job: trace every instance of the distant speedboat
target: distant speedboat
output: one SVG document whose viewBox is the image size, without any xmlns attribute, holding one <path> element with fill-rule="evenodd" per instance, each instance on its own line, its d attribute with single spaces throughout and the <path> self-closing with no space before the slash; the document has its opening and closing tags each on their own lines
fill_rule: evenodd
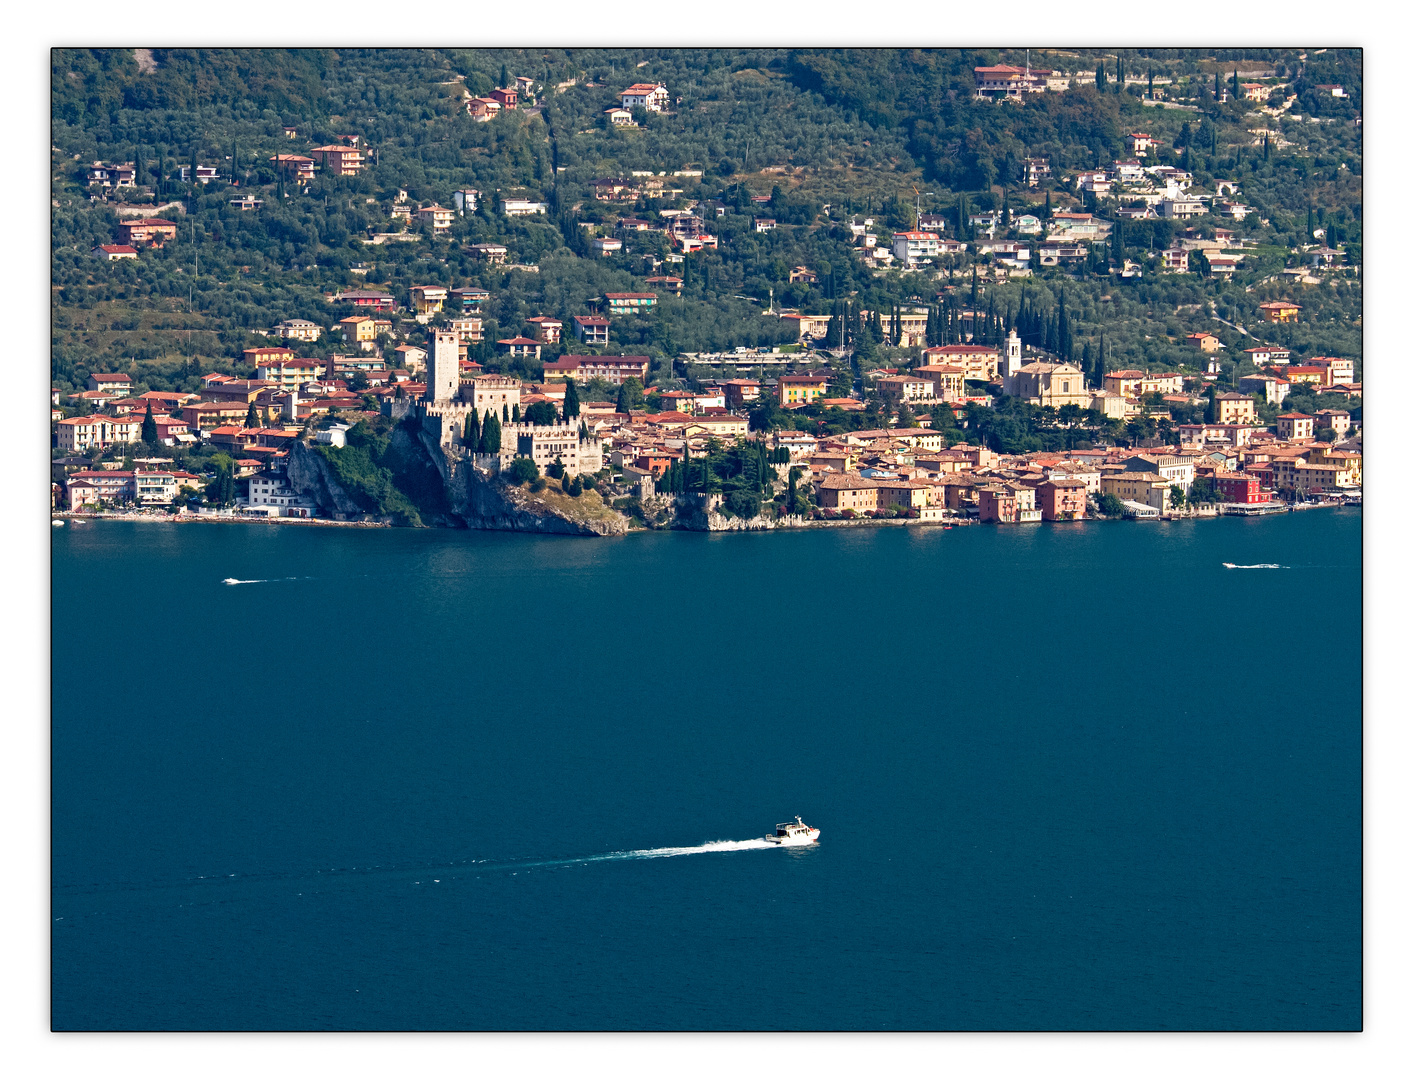
<svg viewBox="0 0 1414 1080">
<path fill-rule="evenodd" d="M 794 822 L 777 824 L 775 835 L 763 837 L 766 841 L 783 846 L 803 846 L 816 842 L 820 835 L 820 830 L 805 825 L 798 815 Z"/>
</svg>

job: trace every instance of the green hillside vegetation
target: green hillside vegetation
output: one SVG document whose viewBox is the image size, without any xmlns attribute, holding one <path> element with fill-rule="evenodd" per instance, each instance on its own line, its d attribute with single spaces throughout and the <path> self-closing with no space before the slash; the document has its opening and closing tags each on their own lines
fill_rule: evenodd
<svg viewBox="0 0 1414 1080">
<path fill-rule="evenodd" d="M 767 306 L 826 314 L 842 301 L 885 313 L 895 304 L 934 303 L 946 280 L 864 268 L 844 219 L 870 213 L 881 238 L 912 224 L 916 188 L 924 213 L 1007 207 L 1014 213 L 1081 207 L 1059 181 L 1031 190 L 1019 183 L 1022 158 L 1048 155 L 1055 174 L 1123 159 L 1128 131 L 1149 131 L 1164 144 L 1151 160 L 1189 168 L 1200 187 L 1232 179 L 1255 212 L 1236 230 L 1261 242 L 1230 283 L 1187 274 L 1123 281 L 1102 271 L 1161 249 L 1173 234 L 1170 222 L 1126 222 L 1077 277 L 1053 271 L 980 291 L 978 306 L 1015 319 L 1025 296 L 1054 320 L 1063 287 L 1077 360 L 1086 345 L 1113 367 L 1172 367 L 1197 361 L 1182 336 L 1194 328 L 1217 332 L 1234 357 L 1250 342 L 1212 315 L 1306 355 L 1361 356 L 1359 279 L 1304 289 L 1279 280 L 1292 249 L 1321 227 L 1358 263 L 1361 237 L 1360 53 L 1334 49 L 1299 60 L 1297 51 L 1031 54 L 1031 64 L 1109 72 L 1110 80 L 1016 104 L 973 100 L 973 66 L 1024 61 L 1020 52 L 930 50 L 153 50 L 143 71 L 133 50 L 53 51 L 52 374 L 56 385 L 78 390 L 91 371 L 131 370 L 141 389 L 193 389 L 206 370 L 237 371 L 241 348 L 269 344 L 262 332 L 290 317 L 331 325 L 354 309 L 324 299 L 337 288 L 384 287 L 405 304 L 410 284 L 479 285 L 488 289 L 486 341 L 523 332 L 525 317 L 542 312 L 568 321 L 604 290 L 643 290 L 651 262 L 668 252 L 661 234 L 626 234 L 623 254 L 591 259 L 585 222 L 607 233 L 620 215 L 649 216 L 690 199 L 719 200 L 728 212 L 707 224 L 721 246 L 656 270 L 685 278 L 682 299 L 665 295 L 647 316 L 613 319 L 610 352 L 649 353 L 658 387 L 676 386 L 675 353 L 785 343 L 791 334 Z M 89 202 L 85 171 L 93 160 L 136 162 L 143 185 L 136 194 L 179 225 L 177 239 L 132 261 L 98 262 L 90 249 L 117 240 L 116 200 Z M 1270 67 L 1297 99 L 1264 145 L 1248 103 L 1213 99 L 1213 75 L 1228 83 L 1235 68 Z M 275 175 L 268 159 L 356 135 L 370 163 L 357 178 L 317 177 L 304 191 Z M 400 230 L 389 214 L 401 189 L 410 204 L 452 205 L 452 192 L 470 186 L 484 193 L 477 212 L 455 217 L 450 236 L 365 245 L 370 235 Z M 535 105 L 476 124 L 461 107 L 463 89 L 483 95 L 504 69 L 536 80 Z M 682 196 L 625 205 L 595 202 L 590 182 L 637 171 L 661 172 Z M 663 81 L 674 100 L 667 114 L 637 113 L 638 128 L 612 129 L 603 115 L 625 85 Z M 1113 81 L 1118 64 L 1129 74 L 1175 80 L 1163 92 L 1193 109 L 1156 109 L 1140 102 L 1146 85 Z M 1258 327 L 1258 303 L 1289 296 L 1304 306 L 1300 324 Z M 495 241 L 538 274 L 478 262 L 469 245 Z M 544 218 L 505 218 L 498 207 L 504 196 L 543 198 L 551 208 Z M 215 165 L 220 177 L 206 186 L 180 182 L 181 165 Z M 501 362 L 484 346 L 478 357 L 491 369 L 538 376 L 538 364 Z M 960 262 L 951 299 L 970 306 L 970 262 Z M 861 360 L 910 359 L 874 341 Z M 327 357 L 341 346 L 327 336 L 301 352 Z M 228 205 L 238 193 L 265 200 L 258 212 Z M 795 265 L 816 271 L 817 284 L 789 283 Z M 775 231 L 755 234 L 753 216 L 775 217 Z M 1335 82 L 1350 96 L 1336 100 L 1315 87 Z M 408 322 L 408 341 L 424 340 L 425 330 Z"/>
</svg>

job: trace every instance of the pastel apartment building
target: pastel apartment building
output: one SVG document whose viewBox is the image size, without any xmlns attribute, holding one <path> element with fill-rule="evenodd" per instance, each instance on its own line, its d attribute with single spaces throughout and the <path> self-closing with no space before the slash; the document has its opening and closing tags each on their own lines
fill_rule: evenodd
<svg viewBox="0 0 1414 1080">
<path fill-rule="evenodd" d="M 334 145 L 310 149 L 309 155 L 326 173 L 336 176 L 355 176 L 359 174 L 364 162 L 363 154 L 355 147 Z"/>
<path fill-rule="evenodd" d="M 635 378 L 646 384 L 651 358 L 646 356 L 603 356 L 576 354 L 566 354 L 557 360 L 546 362 L 544 366 L 545 379 L 574 378 L 578 383 L 598 378 L 612 385 L 621 385 L 629 378 Z"/>
<path fill-rule="evenodd" d="M 905 231 L 894 234 L 893 253 L 896 258 L 908 265 L 914 265 L 924 259 L 929 259 L 937 256 L 939 252 L 939 238 L 936 233 L 926 232 Z"/>
<path fill-rule="evenodd" d="M 608 319 L 602 316 L 593 315 L 589 316 L 575 315 L 573 320 L 575 336 L 583 343 L 591 346 L 608 344 L 610 323 Z"/>
<path fill-rule="evenodd" d="M 1214 399 L 1217 424 L 1252 424 L 1256 417 L 1256 403 L 1251 397 L 1239 393 L 1230 392 L 1216 394 Z"/>
<path fill-rule="evenodd" d="M 611 315 L 639 314 L 657 305 L 658 297 L 656 293 L 605 293 L 604 297 Z"/>
<path fill-rule="evenodd" d="M 435 234 L 450 231 L 455 211 L 435 204 L 428 207 L 422 207 L 415 211 L 415 216 L 419 222 L 428 224 Z"/>
<path fill-rule="evenodd" d="M 89 416 L 73 417 L 59 421 L 57 425 L 57 443 L 60 450 L 71 452 L 80 452 L 90 449 L 102 449 L 115 444 L 135 443 L 140 441 L 143 417 L 137 416 L 120 417 L 95 414 Z"/>
<path fill-rule="evenodd" d="M 1305 440 L 1310 440 L 1314 438 L 1314 417 L 1306 414 L 1298 413 L 1281 414 L 1277 419 L 1277 433 L 1279 438 L 1292 441 Z"/>
</svg>

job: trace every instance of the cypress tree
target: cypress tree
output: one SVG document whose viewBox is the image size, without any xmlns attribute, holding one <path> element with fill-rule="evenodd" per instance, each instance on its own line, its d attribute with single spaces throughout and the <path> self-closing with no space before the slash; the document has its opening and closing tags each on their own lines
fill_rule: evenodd
<svg viewBox="0 0 1414 1080">
<path fill-rule="evenodd" d="M 255 406 L 253 402 L 249 405 L 244 424 L 244 427 L 248 429 L 257 427 L 259 422 Z M 149 416 L 150 414 L 150 404 L 149 406 Z"/>
<path fill-rule="evenodd" d="M 474 451 L 479 447 L 481 436 L 481 428 L 479 415 L 473 409 L 469 413 L 465 422 L 463 437 L 463 443 Z"/>
<path fill-rule="evenodd" d="M 974 320 L 977 306 L 978 296 L 978 290 L 977 267 L 974 262 L 972 275 L 970 307 L 974 313 Z"/>
<path fill-rule="evenodd" d="M 565 398 L 563 406 L 563 413 L 564 419 L 568 420 L 580 416 L 580 403 L 574 378 L 567 378 Z"/>
<path fill-rule="evenodd" d="M 508 406 L 503 404 L 502 415 L 502 419 L 507 421 L 512 420 Z M 519 413 L 519 408 L 517 404 L 516 412 Z M 520 419 L 518 414 L 515 419 L 517 421 Z"/>
<path fill-rule="evenodd" d="M 482 429 L 479 445 L 479 453 L 499 453 L 501 448 L 501 426 L 493 410 L 488 409 Z"/>
<path fill-rule="evenodd" d="M 141 437 L 143 442 L 153 444 L 157 443 L 157 430 L 152 411 L 151 399 L 149 399 L 146 406 L 146 411 L 141 430 Z"/>
</svg>

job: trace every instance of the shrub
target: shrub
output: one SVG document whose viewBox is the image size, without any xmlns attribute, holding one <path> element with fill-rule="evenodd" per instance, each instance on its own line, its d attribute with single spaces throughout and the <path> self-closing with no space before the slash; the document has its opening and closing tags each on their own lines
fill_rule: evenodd
<svg viewBox="0 0 1414 1080">
<path fill-rule="evenodd" d="M 538 493 L 544 490 L 546 486 L 546 482 L 544 478 L 537 478 L 531 482 L 529 490 L 535 493 Z"/>
<path fill-rule="evenodd" d="M 532 459 L 517 456 L 512 462 L 507 474 L 510 482 L 518 485 L 537 480 L 540 471 Z"/>
<path fill-rule="evenodd" d="M 730 493 L 725 500 L 725 508 L 730 510 L 732 514 L 744 518 L 751 518 L 760 515 L 761 501 L 759 496 L 744 490 L 738 490 Z"/>
</svg>

